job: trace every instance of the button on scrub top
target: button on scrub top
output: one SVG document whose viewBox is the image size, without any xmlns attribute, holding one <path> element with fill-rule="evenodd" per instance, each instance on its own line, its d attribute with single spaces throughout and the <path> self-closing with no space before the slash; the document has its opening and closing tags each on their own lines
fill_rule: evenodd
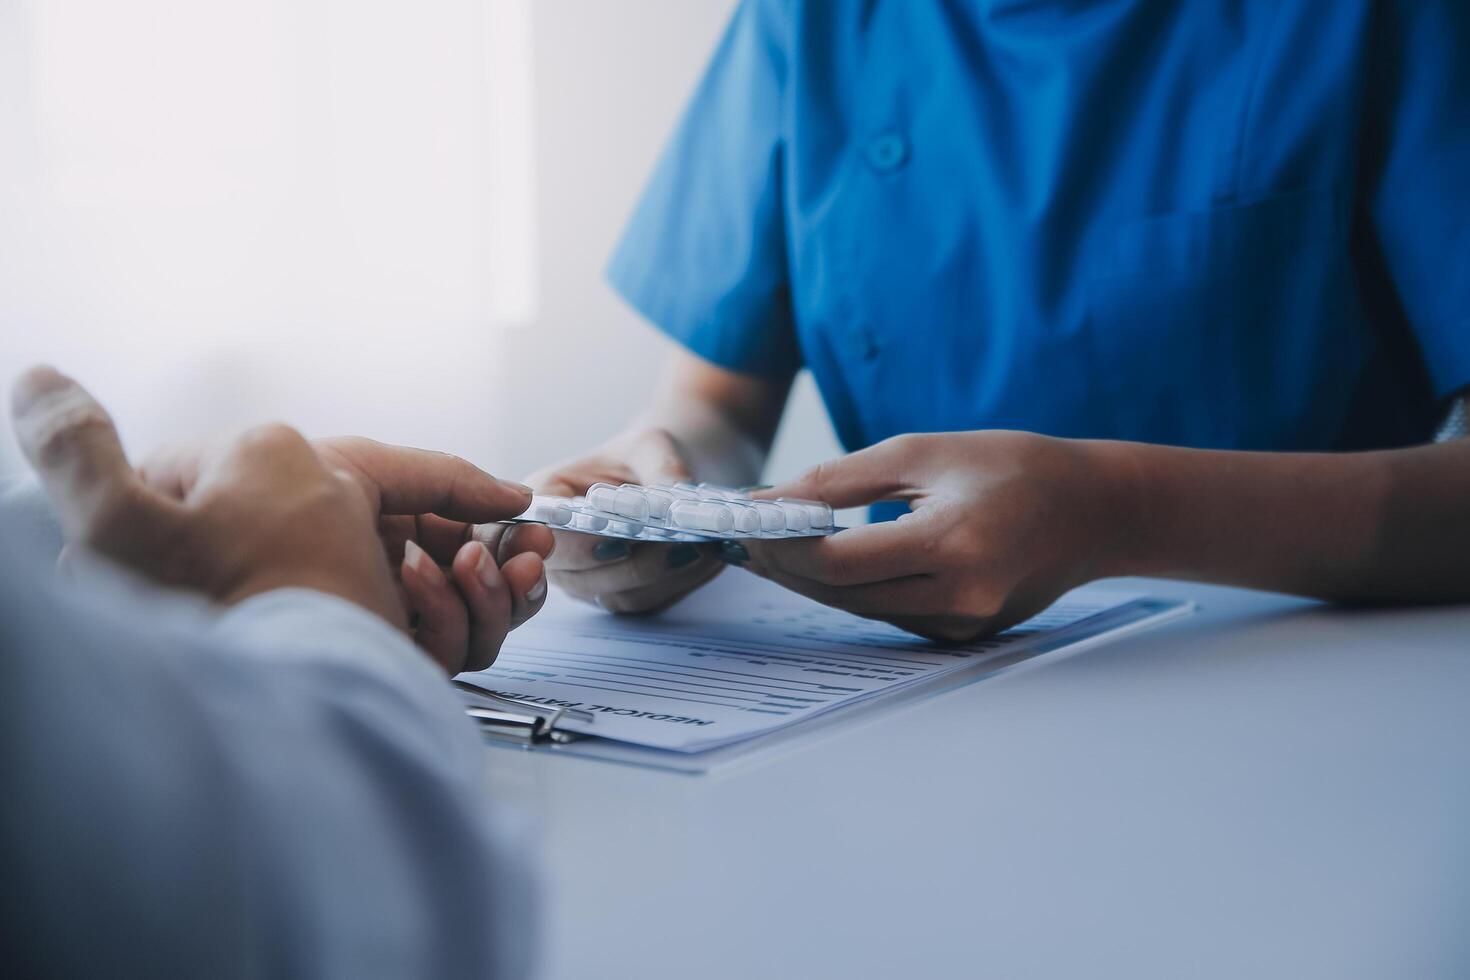
<svg viewBox="0 0 1470 980">
<path fill-rule="evenodd" d="M 736 371 L 779 377 L 809 367 L 849 450 L 904 432 L 1001 428 L 1212 447 L 1290 450 L 1386 447 L 1428 439 L 1447 395 L 1470 383 L 1470 10 L 1465 0 L 1070 0 L 1010 0 L 783 3 L 747 0 L 738 9 L 636 209 L 609 269 L 611 283 L 647 318 L 702 357 Z"/>
</svg>

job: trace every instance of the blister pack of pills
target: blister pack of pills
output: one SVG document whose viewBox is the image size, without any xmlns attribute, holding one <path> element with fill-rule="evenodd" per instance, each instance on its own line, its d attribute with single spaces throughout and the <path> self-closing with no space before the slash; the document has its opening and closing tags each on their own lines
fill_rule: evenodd
<svg viewBox="0 0 1470 980">
<path fill-rule="evenodd" d="M 559 529 L 629 540 L 673 542 L 697 542 L 825 536 L 839 529 L 834 525 L 832 508 L 821 502 L 791 499 L 755 500 L 742 491 L 708 484 L 678 484 L 667 486 L 615 485 L 602 483 L 592 485 L 582 497 L 536 495 L 527 511 L 513 521 L 519 523 L 538 523 Z"/>
</svg>

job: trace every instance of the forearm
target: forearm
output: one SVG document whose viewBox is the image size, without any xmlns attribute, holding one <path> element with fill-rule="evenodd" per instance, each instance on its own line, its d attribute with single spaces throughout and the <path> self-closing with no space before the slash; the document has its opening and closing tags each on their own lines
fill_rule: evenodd
<svg viewBox="0 0 1470 980">
<path fill-rule="evenodd" d="M 1392 451 L 1331 454 L 1219 452 L 1119 443 L 1097 443 L 1124 488 L 1126 521 L 1112 572 L 1169 576 L 1350 601 L 1441 601 L 1470 599 L 1470 441 L 1459 441 Z"/>
<path fill-rule="evenodd" d="M 671 357 L 651 406 L 632 423 L 635 429 L 659 428 L 669 432 L 677 444 L 696 480 L 738 487 L 758 482 L 790 389 L 791 379 L 763 379 L 727 371 L 680 350 Z"/>
</svg>

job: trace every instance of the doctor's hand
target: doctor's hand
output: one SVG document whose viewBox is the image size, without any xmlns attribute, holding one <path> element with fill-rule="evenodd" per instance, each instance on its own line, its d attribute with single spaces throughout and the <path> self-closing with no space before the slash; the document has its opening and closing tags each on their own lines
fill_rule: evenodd
<svg viewBox="0 0 1470 980">
<path fill-rule="evenodd" d="M 826 538 L 744 543 L 749 559 L 733 548 L 726 553 L 753 571 L 823 603 L 942 641 L 967 641 L 1002 630 L 1037 613 L 1070 588 L 1109 573 L 1129 534 L 1130 508 L 1124 474 L 1117 472 L 1100 443 L 1055 439 L 1016 431 L 904 435 L 814 468 L 794 482 L 758 495 L 819 499 L 839 509 L 889 500 L 908 501 L 912 512 L 892 521 L 848 529 Z"/>
<path fill-rule="evenodd" d="M 679 543 L 629 542 L 566 531 L 557 531 L 555 555 L 547 562 L 551 581 L 579 600 L 594 603 L 614 613 L 650 613 L 666 608 L 716 576 L 724 567 L 714 546 Z M 688 466 L 675 440 L 663 429 L 645 429 L 624 434 L 587 457 L 548 468 L 528 479 L 537 492 L 562 496 L 581 496 L 593 483 L 671 484 L 691 480 Z"/>
<path fill-rule="evenodd" d="M 450 673 L 489 663 L 511 622 L 514 590 L 534 588 L 526 579 L 540 576 L 540 555 L 522 560 L 516 574 L 502 574 L 483 543 L 465 541 L 452 556 L 456 610 L 446 607 L 448 583 L 437 583 L 422 554 L 405 562 L 402 589 L 395 581 L 379 531 L 385 515 L 443 514 L 429 524 L 448 539 L 453 521 L 486 520 L 513 515 L 525 506 L 528 496 L 514 484 L 502 484 L 458 459 L 357 440 L 330 441 L 314 446 L 285 426 L 263 426 L 235 439 L 161 457 L 139 472 L 129 465 L 107 412 L 76 383 L 50 369 L 35 369 L 21 378 L 15 389 L 13 413 L 20 444 L 40 476 L 71 548 L 90 550 L 162 584 L 200 591 L 227 605 L 275 588 L 305 587 L 341 596 L 402 627 L 416 614 L 419 644 Z"/>
</svg>

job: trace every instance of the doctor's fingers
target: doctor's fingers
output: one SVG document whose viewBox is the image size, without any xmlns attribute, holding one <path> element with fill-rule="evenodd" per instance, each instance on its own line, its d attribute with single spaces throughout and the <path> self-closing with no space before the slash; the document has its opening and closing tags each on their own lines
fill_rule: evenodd
<svg viewBox="0 0 1470 980">
<path fill-rule="evenodd" d="M 660 612 L 677 603 L 721 573 L 725 567 L 721 564 L 717 563 L 710 566 L 701 566 L 690 574 L 664 579 L 620 592 L 600 595 L 595 600 L 596 604 L 609 612 L 620 614 L 652 614 Z"/>
<path fill-rule="evenodd" d="M 808 470 L 794 480 L 755 494 L 757 498 L 789 497 L 822 501 L 835 508 L 859 507 L 883 500 L 906 498 L 912 490 L 924 449 L 930 445 L 925 435 L 905 435 L 891 438 L 856 452 L 824 462 Z"/>
<path fill-rule="evenodd" d="M 129 464 L 110 416 L 88 392 L 71 379 L 50 368 L 34 368 L 19 378 L 13 393 L 12 417 L 19 445 L 38 474 L 69 540 L 85 542 L 98 550 L 137 566 L 146 560 L 159 542 L 177 540 L 184 516 L 172 502 L 148 489 Z"/>
<path fill-rule="evenodd" d="M 946 644 L 962 644 L 980 640 L 1000 632 L 1007 625 L 999 618 L 948 616 L 918 617 L 900 616 L 883 617 L 883 621 L 928 640 Z"/>
<path fill-rule="evenodd" d="M 610 538 L 582 532 L 560 530 L 552 532 L 556 548 L 547 564 L 556 572 L 577 572 L 601 569 L 643 555 L 641 561 L 656 564 L 658 560 L 647 557 L 678 545 L 661 542 L 637 542 L 619 538 Z M 679 554 L 687 553 L 687 548 Z"/>
<path fill-rule="evenodd" d="M 1000 605 L 977 591 L 972 595 L 966 586 L 930 575 L 913 575 L 882 582 L 845 586 L 833 586 L 776 570 L 751 567 L 751 571 L 823 604 L 869 618 L 888 620 L 901 617 L 944 617 L 985 618 L 994 614 Z"/>
<path fill-rule="evenodd" d="M 578 593 L 592 596 L 615 593 L 652 584 L 664 580 L 686 580 L 698 572 L 721 564 L 717 545 L 686 543 L 636 543 L 603 538 L 603 549 L 598 553 L 606 556 L 605 560 L 587 567 L 569 569 L 554 562 L 550 566 L 559 583 L 565 583 L 569 590 L 574 587 Z"/>
<path fill-rule="evenodd" d="M 665 485 L 693 480 L 687 462 L 678 443 L 670 431 L 654 427 L 644 431 L 627 443 L 626 450 L 628 464 L 637 476 L 636 482 L 648 485 Z"/>
<path fill-rule="evenodd" d="M 552 581 L 572 598 L 599 606 L 609 612 L 621 614 L 645 614 L 659 612 L 676 603 L 711 580 L 723 571 L 724 565 L 717 561 L 692 566 L 687 570 L 615 592 L 593 592 L 585 590 L 576 573 L 565 576 L 552 575 Z"/>
<path fill-rule="evenodd" d="M 618 484 L 637 481 L 635 472 L 626 463 L 606 457 L 595 456 L 546 468 L 528 477 L 526 482 L 540 494 L 572 497 L 584 494 L 593 483 L 604 482 Z"/>
<path fill-rule="evenodd" d="M 936 571 L 936 553 L 943 538 L 944 529 L 936 521 L 921 513 L 914 513 L 897 520 L 850 528 L 829 536 L 768 541 L 750 540 L 739 543 L 750 557 L 751 571 L 768 569 L 826 585 L 841 586 L 881 582 Z"/>
</svg>

